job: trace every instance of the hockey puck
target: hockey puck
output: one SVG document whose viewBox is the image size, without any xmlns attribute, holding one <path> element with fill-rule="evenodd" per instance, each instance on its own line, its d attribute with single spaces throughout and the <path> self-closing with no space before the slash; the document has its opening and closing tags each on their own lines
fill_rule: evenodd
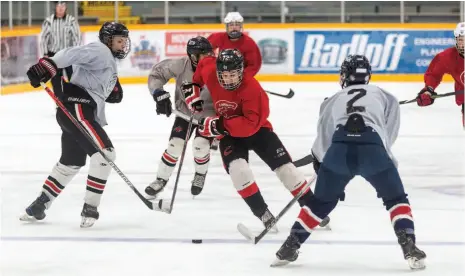
<svg viewBox="0 0 465 276">
<path fill-rule="evenodd" d="M 197 244 L 201 244 L 202 242 L 202 240 L 200 239 L 194 239 L 193 238 L 192 243 Z"/>
</svg>

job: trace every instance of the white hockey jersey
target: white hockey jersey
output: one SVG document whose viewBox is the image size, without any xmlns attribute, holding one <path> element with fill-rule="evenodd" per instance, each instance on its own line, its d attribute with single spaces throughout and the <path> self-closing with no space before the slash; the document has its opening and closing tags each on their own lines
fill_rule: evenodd
<svg viewBox="0 0 465 276">
<path fill-rule="evenodd" d="M 336 129 L 337 125 L 345 125 L 349 116 L 355 113 L 360 114 L 364 119 L 366 126 L 372 127 L 379 135 L 383 143 L 386 150 L 397 167 L 397 163 L 391 152 L 391 148 L 397 138 L 400 125 L 400 110 L 398 100 L 391 94 L 376 86 L 362 84 L 364 85 L 352 85 L 345 88 L 323 102 L 320 107 L 319 119 L 317 129 L 317 137 L 313 145 L 312 150 L 314 157 L 321 162 L 323 159 L 331 143 L 333 135 Z"/>
</svg>

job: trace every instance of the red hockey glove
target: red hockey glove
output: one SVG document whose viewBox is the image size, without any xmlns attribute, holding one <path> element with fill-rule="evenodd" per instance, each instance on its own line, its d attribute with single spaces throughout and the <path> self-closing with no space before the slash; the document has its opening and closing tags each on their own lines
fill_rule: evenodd
<svg viewBox="0 0 465 276">
<path fill-rule="evenodd" d="M 181 85 L 181 90 L 184 96 L 186 104 L 191 111 L 192 112 L 201 112 L 203 109 L 203 100 L 200 99 L 200 88 L 201 88 L 198 84 L 194 83 L 189 83 Z"/>
<path fill-rule="evenodd" d="M 198 130 L 200 135 L 206 137 L 219 137 L 221 136 L 228 135 L 228 132 L 225 130 L 223 122 L 223 117 L 204 117 L 206 118 L 201 118 L 199 121 Z"/>
<path fill-rule="evenodd" d="M 418 93 L 418 94 L 417 98 L 416 98 L 418 106 L 428 106 L 434 103 L 434 98 L 431 96 L 437 95 L 437 94 L 432 87 L 428 86 L 424 88 Z"/>
</svg>

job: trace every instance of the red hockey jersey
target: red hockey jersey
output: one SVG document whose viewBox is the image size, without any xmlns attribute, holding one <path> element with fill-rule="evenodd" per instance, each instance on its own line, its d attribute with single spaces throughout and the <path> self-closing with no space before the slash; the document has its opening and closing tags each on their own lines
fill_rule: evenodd
<svg viewBox="0 0 465 276">
<path fill-rule="evenodd" d="M 427 70 L 424 75 L 425 86 L 430 86 L 435 89 L 441 82 L 444 74 L 450 74 L 453 78 L 455 82 L 455 91 L 464 90 L 464 58 L 460 55 L 455 47 L 451 47 L 436 55 L 431 62 Z M 464 94 L 459 92 L 456 96 L 456 101 L 457 105 L 462 105 L 464 102 Z"/>
<path fill-rule="evenodd" d="M 193 78 L 193 82 L 199 84 L 202 88 L 205 84 L 211 95 L 216 114 L 225 117 L 224 126 L 232 137 L 249 137 L 256 133 L 262 127 L 273 128 L 268 119 L 270 111 L 269 108 L 269 97 L 256 79 L 245 75 L 241 85 L 232 92 L 223 88 L 218 81 L 216 73 L 216 57 L 206 57 L 200 61 L 194 74 Z"/>
<path fill-rule="evenodd" d="M 261 68 L 262 60 L 261 54 L 259 49 L 257 45 L 254 40 L 244 33 L 237 41 L 231 41 L 228 36 L 227 32 L 220 32 L 218 33 L 214 33 L 209 36 L 208 39 L 212 45 L 213 49 L 219 49 L 219 51 L 226 49 L 237 49 L 241 52 L 244 57 L 244 74 L 252 77 L 256 75 Z"/>
</svg>

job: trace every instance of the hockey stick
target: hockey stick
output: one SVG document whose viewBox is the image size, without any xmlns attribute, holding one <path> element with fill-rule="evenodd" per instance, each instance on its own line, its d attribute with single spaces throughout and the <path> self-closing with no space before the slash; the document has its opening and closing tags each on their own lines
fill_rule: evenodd
<svg viewBox="0 0 465 276">
<path fill-rule="evenodd" d="M 307 185 L 302 189 L 299 192 L 281 211 L 275 218 L 274 222 L 269 225 L 260 233 L 256 236 L 247 228 L 244 224 L 240 223 L 237 226 L 238 231 L 248 240 L 254 242 L 252 243 L 257 244 L 277 223 L 289 210 L 300 198 L 304 193 L 316 179 L 316 175 L 314 175 L 312 179 L 308 181 Z"/>
<path fill-rule="evenodd" d="M 465 92 L 462 90 L 458 90 L 460 91 L 451 92 L 442 94 L 432 95 L 431 97 L 434 99 L 450 96 Z M 406 104 L 414 102 L 416 102 L 416 97 L 415 99 L 409 100 L 404 100 L 399 102 L 399 104 Z"/>
<path fill-rule="evenodd" d="M 45 83 L 41 82 L 42 87 L 45 89 L 48 94 L 55 102 L 65 114 L 79 130 L 84 136 L 87 140 L 91 142 L 92 146 L 99 152 L 108 163 L 117 173 L 124 181 L 136 194 L 142 201 L 146 206 L 152 210 L 160 211 L 160 208 L 156 207 L 153 203 L 144 197 L 135 187 L 132 183 L 116 165 L 116 164 L 109 159 L 102 150 L 96 143 L 86 130 L 74 117 L 67 109 L 63 104 L 46 85 Z"/>
<path fill-rule="evenodd" d="M 180 174 L 184 159 L 188 142 L 188 141 L 190 137 L 190 133 L 193 125 L 194 117 L 194 113 L 192 113 L 189 119 L 189 123 L 182 151 L 180 159 L 180 161 L 176 177 L 175 184 L 173 190 L 172 199 L 171 197 L 170 207 L 168 211 L 168 214 L 172 214 L 171 213 L 173 209 L 174 202 L 177 191 L 178 181 L 179 183 Z"/>
<path fill-rule="evenodd" d="M 297 167 L 301 167 L 310 164 L 315 161 L 315 159 L 313 155 L 311 154 L 308 155 L 300 159 L 293 162 L 293 164 Z"/>
<path fill-rule="evenodd" d="M 266 91 L 266 93 L 270 93 L 269 94 L 285 98 L 289 99 L 292 98 L 295 94 L 293 90 L 291 89 L 288 90 L 290 91 L 286 94 L 282 94 L 270 91 Z"/>
<path fill-rule="evenodd" d="M 173 114 L 187 121 L 191 120 L 190 119 L 190 116 L 183 113 L 182 112 L 175 109 L 172 110 L 172 114 Z M 197 119 L 193 119 L 193 124 L 198 125 L 198 121 Z"/>
</svg>

